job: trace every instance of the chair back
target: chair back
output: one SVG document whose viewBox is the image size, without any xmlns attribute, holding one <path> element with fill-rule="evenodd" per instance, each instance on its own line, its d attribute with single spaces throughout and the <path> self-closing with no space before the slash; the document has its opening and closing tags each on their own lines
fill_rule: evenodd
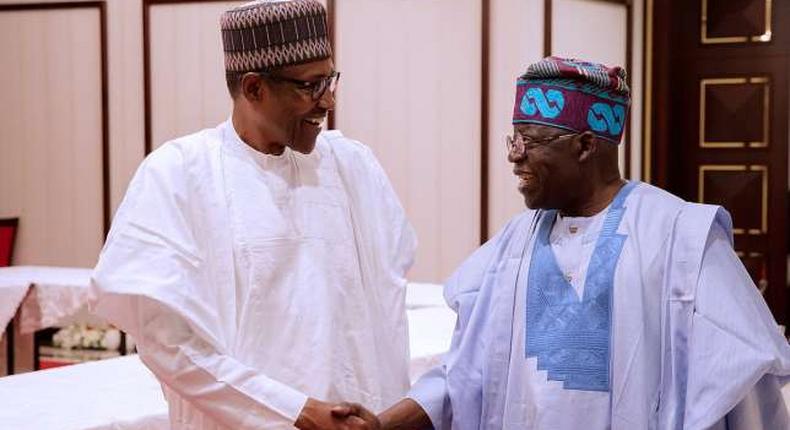
<svg viewBox="0 0 790 430">
<path fill-rule="evenodd" d="M 10 266 L 12 262 L 15 240 L 18 227 L 18 218 L 10 218 L 8 219 L 0 219 L 0 267 L 5 267 Z"/>
</svg>

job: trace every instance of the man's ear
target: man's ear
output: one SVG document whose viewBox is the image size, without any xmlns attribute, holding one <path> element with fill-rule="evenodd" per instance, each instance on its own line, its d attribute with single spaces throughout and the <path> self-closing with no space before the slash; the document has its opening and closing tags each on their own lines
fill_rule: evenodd
<svg viewBox="0 0 790 430">
<path fill-rule="evenodd" d="M 251 102 L 259 101 L 263 97 L 264 85 L 263 81 L 259 75 L 255 73 L 247 73 L 242 76 L 240 88 L 242 97 Z"/>
<path fill-rule="evenodd" d="M 579 135 L 577 147 L 578 149 L 578 158 L 579 162 L 585 162 L 591 160 L 595 156 L 598 151 L 598 140 L 594 134 L 590 131 L 586 131 Z"/>
</svg>

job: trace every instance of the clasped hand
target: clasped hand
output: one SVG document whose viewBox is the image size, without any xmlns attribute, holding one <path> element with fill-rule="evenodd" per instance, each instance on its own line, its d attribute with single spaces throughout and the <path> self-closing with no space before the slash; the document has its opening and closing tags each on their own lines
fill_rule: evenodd
<svg viewBox="0 0 790 430">
<path fill-rule="evenodd" d="M 335 404 L 309 398 L 306 403 L 294 425 L 301 430 L 380 430 L 380 424 L 377 416 L 359 404 L 346 402 Z"/>
</svg>

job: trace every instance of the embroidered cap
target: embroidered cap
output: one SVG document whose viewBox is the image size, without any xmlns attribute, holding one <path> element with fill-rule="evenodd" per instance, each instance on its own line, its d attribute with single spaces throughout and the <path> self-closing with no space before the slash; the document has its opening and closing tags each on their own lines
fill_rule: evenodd
<svg viewBox="0 0 790 430">
<path fill-rule="evenodd" d="M 575 132 L 592 131 L 596 136 L 618 145 L 622 139 L 628 110 L 630 103 L 630 91 L 626 82 L 626 72 L 621 66 L 611 67 L 600 64 L 573 59 L 554 57 L 548 57 L 530 66 L 517 82 L 517 92 L 514 110 L 513 123 L 531 123 L 551 126 Z"/>
<path fill-rule="evenodd" d="M 225 60 L 225 72 L 243 72 L 272 69 L 311 62 L 331 57 L 332 51 L 328 36 L 325 7 L 316 0 L 256 0 L 228 10 L 221 16 L 220 23 Z"/>
</svg>

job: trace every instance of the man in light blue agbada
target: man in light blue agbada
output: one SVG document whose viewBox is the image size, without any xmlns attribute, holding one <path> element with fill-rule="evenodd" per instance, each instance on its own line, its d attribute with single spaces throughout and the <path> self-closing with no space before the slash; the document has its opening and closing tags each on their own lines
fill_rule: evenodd
<svg viewBox="0 0 790 430">
<path fill-rule="evenodd" d="M 518 80 L 513 122 L 515 135 L 508 139 L 508 155 L 529 209 L 512 219 L 496 236 L 470 256 L 445 284 L 445 299 L 458 316 L 451 347 L 442 364 L 424 375 L 405 398 L 380 415 L 382 428 L 491 429 L 788 429 L 790 424 L 780 389 L 790 378 L 790 349 L 765 303 L 733 249 L 730 216 L 722 207 L 687 202 L 649 184 L 622 180 L 616 151 L 621 141 L 630 100 L 624 69 L 580 61 L 550 57 L 530 66 Z"/>
</svg>

